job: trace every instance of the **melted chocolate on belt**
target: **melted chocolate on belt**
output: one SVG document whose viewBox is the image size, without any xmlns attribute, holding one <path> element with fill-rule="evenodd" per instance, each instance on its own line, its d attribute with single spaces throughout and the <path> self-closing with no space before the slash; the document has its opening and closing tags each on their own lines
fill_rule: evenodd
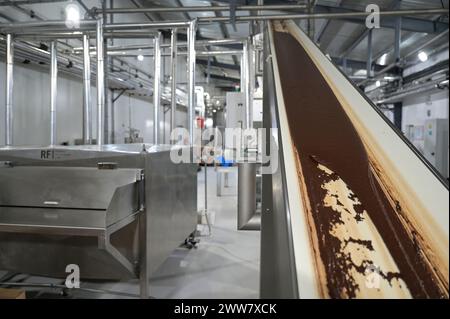
<svg viewBox="0 0 450 319">
<path fill-rule="evenodd" d="M 349 185 L 362 204 L 354 208 L 361 213 L 366 210 L 398 267 L 399 273 L 381 274 L 389 281 L 395 277 L 401 278 L 406 284 L 412 296 L 416 298 L 439 298 L 445 296 L 428 266 L 424 261 L 422 253 L 404 228 L 395 209 L 391 204 L 372 171 L 366 150 L 358 134 L 344 110 L 318 69 L 298 41 L 287 32 L 273 32 L 284 100 L 293 144 L 297 151 L 312 209 L 320 255 L 325 267 L 329 297 L 338 298 L 344 296 L 355 297 L 359 286 L 353 279 L 348 277 L 349 267 L 363 274 L 365 268 L 351 263 L 339 251 L 341 242 L 330 234 L 331 229 L 341 216 L 329 207 L 324 207 L 323 200 L 327 191 L 321 187 L 324 182 L 322 171 L 318 169 L 318 163 L 325 165 Z"/>
</svg>

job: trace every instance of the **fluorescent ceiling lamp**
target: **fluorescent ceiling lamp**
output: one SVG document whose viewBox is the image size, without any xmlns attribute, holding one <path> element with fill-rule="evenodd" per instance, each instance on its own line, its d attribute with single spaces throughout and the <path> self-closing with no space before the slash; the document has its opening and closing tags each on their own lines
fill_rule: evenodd
<svg viewBox="0 0 450 319">
<path fill-rule="evenodd" d="M 80 23 L 80 10 L 78 6 L 72 3 L 71 3 L 66 6 L 65 10 L 66 20 L 66 26 L 70 28 L 72 28 L 79 27 Z"/>
<path fill-rule="evenodd" d="M 384 54 L 380 57 L 380 59 L 379 64 L 384 66 L 385 64 L 386 66 L 386 62 L 388 54 L 386 53 Z"/>
<path fill-rule="evenodd" d="M 424 62 L 428 60 L 428 56 L 426 52 L 422 51 L 418 53 L 418 57 L 421 62 Z"/>
</svg>

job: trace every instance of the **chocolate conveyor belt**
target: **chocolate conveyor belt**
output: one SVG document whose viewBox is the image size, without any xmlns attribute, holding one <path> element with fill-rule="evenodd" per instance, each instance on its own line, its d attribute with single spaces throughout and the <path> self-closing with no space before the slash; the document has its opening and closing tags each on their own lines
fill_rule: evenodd
<svg viewBox="0 0 450 319">
<path fill-rule="evenodd" d="M 449 199 L 448 186 L 422 158 L 416 154 L 401 135 L 351 83 L 293 22 L 272 22 L 265 33 L 265 112 L 264 127 L 278 127 L 279 171 L 272 176 L 263 177 L 263 197 L 262 238 L 261 297 L 326 298 L 448 298 L 448 253 Z"/>
</svg>

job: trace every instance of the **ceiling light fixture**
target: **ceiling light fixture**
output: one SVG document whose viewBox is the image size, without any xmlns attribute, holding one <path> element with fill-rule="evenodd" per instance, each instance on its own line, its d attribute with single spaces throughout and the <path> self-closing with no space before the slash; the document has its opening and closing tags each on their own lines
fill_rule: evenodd
<svg viewBox="0 0 450 319">
<path fill-rule="evenodd" d="M 426 62 L 428 60 L 428 56 L 426 52 L 422 51 L 418 53 L 418 57 L 421 62 Z"/>
<path fill-rule="evenodd" d="M 380 59 L 379 64 L 384 66 L 385 64 L 386 66 L 387 58 L 388 54 L 386 53 L 382 55 Z"/>
<path fill-rule="evenodd" d="M 65 7 L 66 25 L 69 28 L 78 28 L 80 25 L 80 10 L 78 6 L 72 3 L 70 3 Z"/>
</svg>

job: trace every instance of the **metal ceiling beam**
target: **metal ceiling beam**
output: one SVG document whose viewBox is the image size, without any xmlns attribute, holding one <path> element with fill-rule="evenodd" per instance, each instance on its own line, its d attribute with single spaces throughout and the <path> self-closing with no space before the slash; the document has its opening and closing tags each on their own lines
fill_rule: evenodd
<svg viewBox="0 0 450 319">
<path fill-rule="evenodd" d="M 351 23 L 365 24 L 365 19 L 368 13 L 340 7 L 335 7 L 320 5 L 315 5 L 315 13 L 311 14 L 295 14 L 296 11 L 305 9 L 307 5 L 277 5 L 271 6 L 267 5 L 263 8 L 257 6 L 236 6 L 236 10 L 246 11 L 259 10 L 266 10 L 289 11 L 294 14 L 289 17 L 289 15 L 259 16 L 259 18 L 253 17 L 237 16 L 235 21 L 269 20 L 268 19 L 325 19 L 338 18 Z M 141 8 L 136 9 L 130 8 L 118 8 L 107 10 L 107 13 L 122 14 L 126 13 L 163 12 L 177 12 L 190 11 L 194 12 L 209 11 L 229 11 L 230 6 L 195 6 L 193 7 L 163 7 Z M 417 32 L 432 33 L 439 32 L 448 27 L 448 23 L 417 18 L 408 17 L 404 17 L 403 22 L 403 29 L 407 31 Z M 379 15 L 383 16 L 380 23 L 382 28 L 395 28 L 396 20 L 393 16 L 400 15 L 418 15 L 421 10 L 425 15 L 428 10 L 430 14 L 444 14 L 449 11 L 441 9 L 419 9 L 417 10 L 398 10 L 389 12 L 387 11 L 381 11 Z M 229 17 L 215 17 L 211 18 L 199 18 L 199 21 L 210 22 L 229 22 Z M 441 10 L 435 12 L 432 10 Z"/>
<path fill-rule="evenodd" d="M 231 82 L 240 83 L 240 79 L 238 78 L 234 78 L 226 76 L 214 74 L 209 74 L 210 78 L 213 79 L 225 81 Z M 205 75 L 206 77 L 206 74 Z"/>
<path fill-rule="evenodd" d="M 211 45 L 219 47 L 225 47 L 229 49 L 238 50 L 242 50 L 242 44 L 232 43 L 217 43 L 213 44 L 209 44 Z M 177 38 L 178 42 L 186 42 L 187 38 L 186 34 L 182 33 L 177 33 Z M 217 40 L 211 38 L 205 37 L 197 34 L 196 39 L 196 43 L 198 43 L 198 41 L 203 41 Z M 164 35 L 166 37 L 170 35 L 170 32 L 166 31 L 163 30 L 162 32 Z"/>
<path fill-rule="evenodd" d="M 0 6 L 7 6 L 22 5 L 39 4 L 50 3 L 63 2 L 67 2 L 67 0 L 4 0 L 0 2 Z"/>
<path fill-rule="evenodd" d="M 427 68 L 417 72 L 404 77 L 403 80 L 403 84 L 406 84 L 414 81 L 426 76 L 431 75 L 439 71 L 444 71 L 449 69 L 449 59 L 447 59 L 439 62 Z"/>
<path fill-rule="evenodd" d="M 338 57 L 332 57 L 333 62 L 338 65 L 342 65 L 346 59 L 346 63 L 347 67 L 354 69 L 366 69 L 367 65 L 365 61 L 360 61 Z M 373 71 L 377 72 L 381 70 L 385 67 L 384 66 L 377 64 L 372 64 Z"/>
<path fill-rule="evenodd" d="M 141 12 L 151 21 L 162 20 L 162 18 L 159 13 L 153 14 L 155 13 L 145 12 Z M 146 9 L 145 8 L 139 0 L 130 0 L 130 2 L 137 8 L 134 10 L 144 9 Z M 104 13 L 112 13 L 107 11 L 109 10 L 117 10 L 116 8 L 114 9 L 106 9 L 106 12 Z M 100 14 L 102 11 L 103 10 L 99 9 L 94 12 L 99 13 L 98 10 L 99 10 L 100 10 Z"/>
<path fill-rule="evenodd" d="M 240 71 L 240 67 L 239 65 L 223 63 L 219 62 L 210 61 L 210 66 L 213 67 L 221 68 L 226 69 L 238 71 Z M 197 57 L 197 64 L 207 66 L 208 64 L 208 60 L 204 59 L 198 59 Z"/>
<path fill-rule="evenodd" d="M 0 18 L 1 18 L 9 22 L 13 22 L 14 20 L 0 12 Z"/>
<path fill-rule="evenodd" d="M 345 57 L 349 55 L 364 39 L 368 36 L 370 29 L 365 29 L 358 37 L 355 41 L 354 41 L 346 48 L 343 51 L 340 55 L 341 57 Z"/>
<path fill-rule="evenodd" d="M 222 23 L 220 23 L 219 28 L 220 26 L 221 33 L 223 38 L 230 38 L 230 36 L 226 25 Z M 221 11 L 214 11 L 215 16 L 218 17 L 222 17 L 223 15 Z M 232 57 L 234 65 L 238 65 L 238 61 L 236 57 L 236 56 L 233 55 Z M 217 62 L 217 60 L 214 56 L 214 61 Z"/>
<path fill-rule="evenodd" d="M 384 67 L 382 70 L 377 73 L 370 79 L 365 79 L 358 83 L 358 85 L 364 85 L 368 82 L 371 81 L 375 81 L 383 77 L 385 73 L 386 73 L 397 67 L 402 65 L 403 62 L 407 61 L 407 59 L 411 56 L 415 54 L 424 48 L 439 40 L 444 37 L 448 37 L 449 32 L 448 28 L 446 31 L 439 34 L 435 36 L 431 39 L 425 43 L 417 47 L 412 51 L 403 56 L 399 62 L 396 62 Z"/>
<path fill-rule="evenodd" d="M 325 32 L 329 25 L 331 21 L 332 20 L 329 20 L 325 21 L 322 27 L 319 31 L 316 38 L 318 44 L 319 42 L 320 44 L 323 34 L 324 36 Z M 342 1 L 343 0 L 338 0 L 336 4 L 338 6 L 340 6 Z"/>
<path fill-rule="evenodd" d="M 366 67 L 366 62 L 362 61 L 352 60 L 347 59 L 347 65 L 349 68 L 356 69 L 365 69 Z M 226 69 L 239 71 L 241 67 L 231 64 L 223 63 L 217 62 L 219 63 L 215 63 L 211 62 L 211 66 L 222 68 Z M 333 62 L 338 65 L 341 65 L 343 61 L 344 60 L 338 57 L 332 57 Z M 377 64 L 373 64 L 372 66 L 374 71 L 376 72 L 381 70 L 385 67 Z M 197 63 L 201 65 L 207 65 L 208 61 L 205 59 L 197 59 Z"/>
<path fill-rule="evenodd" d="M 448 28 L 448 23 L 437 21 L 432 21 L 424 19 L 413 17 L 408 17 L 404 16 L 402 19 L 402 30 L 407 31 L 423 33 L 436 33 L 441 32 Z M 316 5 L 315 9 L 315 13 L 326 14 L 335 14 L 356 13 L 361 11 L 348 9 L 340 7 L 333 7 L 322 5 Z M 396 29 L 396 17 L 390 16 L 383 16 L 380 20 L 380 26 L 383 28 L 387 28 Z M 365 17 L 363 16 L 359 17 L 357 16 L 343 17 L 342 20 L 349 22 L 365 25 Z"/>
<path fill-rule="evenodd" d="M 138 9 L 130 8 L 123 8 L 107 9 L 105 13 L 122 14 L 142 13 L 151 12 L 155 13 L 174 12 L 205 12 L 212 11 L 216 12 L 221 11 L 230 11 L 231 6 L 225 5 L 221 5 L 219 6 L 189 6 L 166 7 L 142 7 Z M 235 7 L 235 11 L 249 11 L 256 10 L 273 11 L 296 10 L 306 9 L 308 7 L 305 5 L 297 5 L 266 5 L 262 6 L 254 5 L 253 6 L 247 5 L 239 5 Z M 103 9 L 96 9 L 96 13 L 100 13 Z"/>
<path fill-rule="evenodd" d="M 182 0 L 175 0 L 176 5 L 180 8 L 183 8 L 184 7 L 181 1 Z M 183 15 L 185 19 L 189 20 L 191 19 L 189 14 L 185 11 L 182 11 Z"/>
<path fill-rule="evenodd" d="M 341 54 L 340 56 L 342 57 L 346 57 L 347 56 L 368 36 L 370 29 L 366 28 L 355 41 L 350 44 Z M 400 6 L 401 2 L 401 0 L 394 0 L 393 2 L 389 4 L 388 9 L 396 9 Z M 397 28 L 397 22 L 398 18 L 394 18 L 396 19 L 396 23 L 395 27 Z"/>
</svg>

